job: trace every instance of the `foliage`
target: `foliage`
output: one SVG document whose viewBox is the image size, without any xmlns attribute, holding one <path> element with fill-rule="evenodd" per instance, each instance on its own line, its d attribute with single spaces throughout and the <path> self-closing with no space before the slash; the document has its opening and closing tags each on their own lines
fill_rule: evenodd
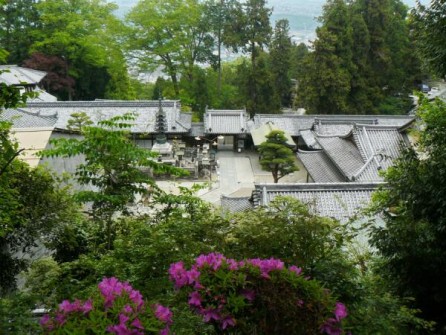
<svg viewBox="0 0 446 335">
<path fill-rule="evenodd" d="M 379 113 L 385 115 L 407 115 L 413 106 L 413 102 L 412 98 L 408 97 L 400 96 L 389 96 L 384 98 L 378 107 Z"/>
<path fill-rule="evenodd" d="M 78 208 L 73 202 L 67 188 L 62 186 L 57 178 L 41 168 L 32 169 L 24 163 L 19 161 L 14 161 L 0 178 L 0 243 L 2 247 L 0 256 L 3 262 L 2 273 L 1 289 L 5 290 L 15 285 L 15 276 L 24 265 L 24 261 L 11 256 L 14 252 L 25 252 L 31 254 L 35 247 L 47 242 L 58 227 L 70 224 L 79 215 Z"/>
<path fill-rule="evenodd" d="M 113 277 L 111 278 L 105 278 L 98 284 L 98 291 L 89 299 L 85 301 L 76 300 L 72 302 L 65 300 L 60 304 L 55 312 L 51 315 L 45 315 L 40 321 L 45 334 L 67 334 L 80 333 L 103 334 L 106 332 L 119 335 L 122 334 L 163 334 L 167 335 L 169 332 L 169 327 L 172 322 L 172 312 L 167 308 L 158 304 L 151 306 L 145 301 L 139 291 L 135 290 L 127 283 L 123 283 Z"/>
<path fill-rule="evenodd" d="M 420 334 L 429 334 L 433 329 L 434 323 L 424 320 L 419 317 L 421 311 L 416 309 L 410 308 L 413 299 L 405 299 L 393 294 L 388 281 L 378 273 L 381 261 L 377 256 L 364 255 L 360 255 L 362 267 L 360 273 L 359 280 L 361 287 L 361 294 L 358 294 L 349 306 L 351 312 L 349 316 L 349 328 L 353 330 L 355 334 L 386 334 L 393 335 L 413 333 Z"/>
<path fill-rule="evenodd" d="M 66 100 L 74 94 L 76 81 L 69 73 L 69 65 L 66 59 L 58 56 L 53 56 L 38 52 L 32 54 L 29 58 L 24 61 L 23 66 L 34 69 L 38 69 L 47 72 L 46 76 L 42 79 L 41 83 L 49 93 L 54 94 L 61 99 Z"/>
<path fill-rule="evenodd" d="M 203 16 L 203 6 L 197 0 L 189 0 L 185 1 L 175 0 L 164 1 L 142 0 L 133 8 L 127 16 L 129 27 L 126 38 L 130 55 L 136 59 L 142 68 L 157 69 L 160 65 L 170 77 L 175 90 L 175 97 L 179 96 L 180 92 L 179 85 L 179 75 L 184 74 L 188 80 L 193 81 L 193 70 L 196 63 L 214 62 L 212 51 L 214 42 Z"/>
<path fill-rule="evenodd" d="M 0 120 L 0 258 L 2 266 L 0 285 L 0 295 L 4 294 L 15 287 L 16 281 L 15 277 L 25 264 L 24 260 L 12 254 L 19 252 L 27 252 L 31 254 L 31 249 L 38 244 L 46 241 L 58 225 L 68 224 L 77 214 L 77 207 L 73 203 L 66 187 L 60 185 L 61 180 L 41 168 L 32 169 L 27 164 L 16 159 L 23 150 L 18 148 L 18 144 L 10 136 L 12 122 Z M 16 107 L 20 101 L 26 101 L 27 94 L 21 95 L 17 88 L 8 86 L 2 83 L 0 93 L 0 114 L 3 107 L 7 108 Z"/>
<path fill-rule="evenodd" d="M 116 38 L 123 25 L 113 16 L 116 5 L 100 0 L 61 1 L 52 0 L 39 2 L 36 6 L 39 13 L 39 28 L 34 33 L 34 42 L 29 53 L 40 52 L 50 57 L 55 56 L 65 61 L 67 65 L 67 75 L 76 80 L 74 93 L 67 89 L 65 99 L 77 99 L 92 100 L 96 98 L 104 98 L 107 94 L 116 97 L 119 92 L 120 98 L 128 98 L 127 92 L 129 83 L 126 65 L 120 46 Z M 45 63 L 38 63 L 34 61 L 35 69 L 44 68 Z"/>
<path fill-rule="evenodd" d="M 433 0 L 428 7 L 417 3 L 417 7 L 411 12 L 414 23 L 414 37 L 416 41 L 417 50 L 423 63 L 435 74 L 441 77 L 446 76 L 446 23 L 444 2 L 440 0 Z"/>
<path fill-rule="evenodd" d="M 232 42 L 228 44 L 236 49 L 240 48 L 244 52 L 250 54 L 250 67 L 244 74 L 244 83 L 243 88 L 248 112 L 252 116 L 262 112 L 262 108 L 269 109 L 270 105 L 263 103 L 262 99 L 267 99 L 273 96 L 268 79 L 269 75 L 265 75 L 266 65 L 263 59 L 258 59 L 264 48 L 269 45 L 272 32 L 269 20 L 272 10 L 266 6 L 266 0 L 249 0 L 239 6 L 235 6 L 231 14 L 234 18 L 231 24 L 235 24 L 232 35 Z"/>
<path fill-rule="evenodd" d="M 22 275 L 25 281 L 23 293 L 33 298 L 34 303 L 38 306 L 49 306 L 56 303 L 56 290 L 58 283 L 58 279 L 60 275 L 61 271 L 59 264 L 51 257 L 45 256 L 37 260 L 33 261 L 29 267 Z"/>
<path fill-rule="evenodd" d="M 262 169 L 272 172 L 274 183 L 277 183 L 279 179 L 295 171 L 299 171 L 296 165 L 293 152 L 287 145 L 287 139 L 285 136 L 283 131 L 277 130 L 272 131 L 266 136 L 267 140 L 259 145 L 259 150 L 258 148 L 261 157 L 260 162 Z"/>
<path fill-rule="evenodd" d="M 83 127 L 92 125 L 93 123 L 88 115 L 84 112 L 77 112 L 79 113 L 74 113 L 70 115 L 71 119 L 68 120 L 67 124 L 67 128 L 72 131 L 76 131 L 81 132 Z"/>
<path fill-rule="evenodd" d="M 20 64 L 29 54 L 29 50 L 34 42 L 35 35 L 34 37 L 35 30 L 39 28 L 39 15 L 36 4 L 37 2 L 33 0 L 6 0 L 0 2 L 0 45 L 8 51 L 7 60 L 6 64 Z"/>
<path fill-rule="evenodd" d="M 233 327 L 245 334 L 251 333 L 262 334 L 280 333 L 287 334 L 312 334 L 320 332 L 328 334 L 341 334 L 341 320 L 347 316 L 346 307 L 341 303 L 336 303 L 327 291 L 317 282 L 304 277 L 301 269 L 295 266 L 285 267 L 283 262 L 277 259 L 248 259 L 239 262 L 233 259 L 229 259 L 218 253 L 213 253 L 198 256 L 190 270 L 186 270 L 183 262 L 172 263 L 169 270 L 170 278 L 176 288 L 188 292 L 188 304 L 194 311 L 202 316 L 204 321 L 212 324 L 223 333 L 229 333 Z"/>
<path fill-rule="evenodd" d="M 105 224 L 104 231 L 108 239 L 108 248 L 111 248 L 112 238 L 112 216 L 118 213 L 129 213 L 129 205 L 134 202 L 137 194 L 147 196 L 158 189 L 153 179 L 141 170 L 141 167 L 148 167 L 155 173 L 173 173 L 180 174 L 181 170 L 156 162 L 152 153 L 135 145 L 130 139 L 128 130 L 131 126 L 130 121 L 134 120 L 134 116 L 128 114 L 107 120 L 100 121 L 97 126 L 85 126 L 81 127 L 83 138 L 79 140 L 62 138 L 51 141 L 53 147 L 41 153 L 42 157 L 67 157 L 79 155 L 84 155 L 85 163 L 78 165 L 75 175 L 77 182 L 81 185 L 93 187 L 93 188 L 79 191 L 76 195 L 77 200 L 83 203 L 92 203 L 92 217 L 100 223 Z"/>
<path fill-rule="evenodd" d="M 420 72 L 419 63 L 414 57 L 412 43 L 410 39 L 409 24 L 406 19 L 407 7 L 398 0 L 375 0 L 371 1 L 357 0 L 349 2 L 342 0 L 330 0 L 324 7 L 324 12 L 320 19 L 322 24 L 317 30 L 317 39 L 313 44 L 314 51 L 307 56 L 299 85 L 297 102 L 312 113 L 337 114 L 370 114 L 377 113 L 383 98 L 409 93 Z"/>
<path fill-rule="evenodd" d="M 225 252 L 228 256 L 235 257 L 239 255 L 249 258 L 263 258 L 272 257 L 279 258 L 287 263 L 300 265 L 306 273 L 317 279 L 347 302 L 351 301 L 356 294 L 356 281 L 357 273 L 353 265 L 343 250 L 350 239 L 350 235 L 346 228 L 334 220 L 315 215 L 310 212 L 311 204 L 306 205 L 294 199 L 286 197 L 277 197 L 269 204 L 268 208 L 261 208 L 236 214 L 230 219 L 230 225 L 227 229 Z"/>
<path fill-rule="evenodd" d="M 437 333 L 444 333 L 445 326 L 446 294 L 443 279 L 446 274 L 442 265 L 446 256 L 445 233 L 445 194 L 442 186 L 445 182 L 446 160 L 444 149 L 445 144 L 446 104 L 438 99 L 431 104 L 421 97 L 421 104 L 418 112 L 423 122 L 417 149 L 408 149 L 391 169 L 386 174 L 387 187 L 382 189 L 374 198 L 374 210 L 382 214 L 386 223 L 385 227 L 375 227 L 372 242 L 384 257 L 385 262 L 383 268 L 386 274 L 393 278 L 394 286 L 402 297 L 411 296 L 415 298 L 414 306 L 422 310 L 423 316 L 438 323 Z"/>
<path fill-rule="evenodd" d="M 31 334 L 37 334 L 39 329 L 38 322 L 31 312 L 35 307 L 33 299 L 25 294 L 19 293 L 15 293 L 0 297 L 0 330 L 3 335 Z"/>
<path fill-rule="evenodd" d="M 274 84 L 276 92 L 280 95 L 280 105 L 286 107 L 291 107 L 291 83 L 290 72 L 292 52 L 292 43 L 291 41 L 289 24 L 288 20 L 280 20 L 276 22 L 273 39 L 272 38 L 270 49 L 270 57 L 272 77 L 274 78 Z"/>
</svg>

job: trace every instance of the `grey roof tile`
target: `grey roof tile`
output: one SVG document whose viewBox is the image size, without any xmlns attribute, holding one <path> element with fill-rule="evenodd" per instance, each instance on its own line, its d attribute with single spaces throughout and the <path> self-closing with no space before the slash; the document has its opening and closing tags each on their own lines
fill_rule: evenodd
<svg viewBox="0 0 446 335">
<path fill-rule="evenodd" d="M 351 180 L 354 175 L 362 168 L 365 163 L 359 151 L 354 142 L 349 139 L 338 137 L 337 136 L 329 137 L 318 136 L 317 140 L 319 144 L 330 159 L 331 159 L 335 166 L 337 166 L 344 176 Z"/>
<path fill-rule="evenodd" d="M 399 127 L 401 127 L 415 118 L 412 116 L 374 115 L 375 116 L 365 115 L 306 115 L 284 114 L 259 114 L 254 116 L 255 128 L 267 122 L 272 122 L 280 128 L 289 132 L 291 136 L 299 136 L 301 130 L 315 129 L 322 134 L 329 135 L 343 135 L 348 133 L 352 128 L 353 124 L 357 123 L 362 124 L 368 124 L 389 125 Z M 314 127 L 318 125 L 323 125 L 323 127 Z"/>
<path fill-rule="evenodd" d="M 314 134 L 313 131 L 309 130 L 301 130 L 300 133 L 300 135 L 305 143 L 306 146 L 311 149 L 321 149 L 320 145 L 317 142 Z"/>
<path fill-rule="evenodd" d="M 57 114 L 57 121 L 55 127 L 58 129 L 66 130 L 68 121 L 73 113 L 80 112 L 85 112 L 91 119 L 94 123 L 127 113 L 136 113 L 136 118 L 131 128 L 131 132 L 136 133 L 155 133 L 156 116 L 159 108 L 159 101 L 107 101 L 103 101 L 73 102 L 52 102 L 28 103 L 25 109 L 30 112 L 50 115 Z M 162 101 L 163 110 L 166 114 L 167 128 L 167 133 L 186 133 L 190 131 L 191 125 L 191 115 L 189 114 L 180 112 L 180 103 L 177 101 Z"/>
<path fill-rule="evenodd" d="M 253 204 L 250 200 L 250 197 L 230 197 L 222 195 L 221 198 L 221 208 L 225 211 L 232 212 L 232 213 L 245 211 L 253 208 Z"/>
<path fill-rule="evenodd" d="M 345 182 L 346 178 L 342 175 L 338 169 L 327 156 L 323 150 L 315 151 L 305 151 L 299 150 L 297 155 L 314 181 L 314 182 L 318 183 L 337 182 Z"/>
<path fill-rule="evenodd" d="M 247 124 L 249 117 L 245 110 L 207 110 L 204 116 L 204 130 L 206 134 L 212 134 L 216 135 L 225 134 L 242 134 L 248 132 L 248 124 Z"/>
<path fill-rule="evenodd" d="M 385 183 L 327 183 L 325 184 L 312 183 L 308 184 L 255 184 L 258 201 L 255 205 L 267 206 L 275 198 L 279 196 L 289 196 L 299 200 L 308 205 L 311 211 L 315 214 L 326 217 L 331 217 L 343 222 L 347 222 L 369 204 L 372 193 L 381 185 Z"/>
<path fill-rule="evenodd" d="M 259 114 L 254 116 L 254 121 L 256 129 L 257 128 L 264 124 L 270 122 L 276 125 L 280 129 L 288 132 L 292 136 L 299 136 L 301 130 L 308 130 L 312 128 L 314 121 L 314 116 L 308 116 L 284 114 Z"/>
<path fill-rule="evenodd" d="M 44 116 L 34 113 L 30 113 L 21 109 L 8 109 L 0 112 L 0 120 L 12 122 L 14 128 L 39 128 L 43 127 L 48 128 L 48 127 L 53 128 L 57 120 L 56 115 Z"/>
<path fill-rule="evenodd" d="M 402 149 L 406 142 L 404 137 L 405 135 L 398 131 L 398 129 L 394 127 L 370 126 L 361 126 L 357 125 L 353 130 L 354 139 L 362 155 L 364 160 L 366 160 L 375 155 L 378 163 L 385 169 L 393 165 L 393 161 L 400 156 Z"/>
<path fill-rule="evenodd" d="M 0 82 L 6 83 L 8 85 L 20 85 L 24 83 L 27 84 L 37 84 L 45 77 L 47 73 L 45 72 L 27 68 L 20 67 L 15 65 L 0 65 Z"/>
</svg>

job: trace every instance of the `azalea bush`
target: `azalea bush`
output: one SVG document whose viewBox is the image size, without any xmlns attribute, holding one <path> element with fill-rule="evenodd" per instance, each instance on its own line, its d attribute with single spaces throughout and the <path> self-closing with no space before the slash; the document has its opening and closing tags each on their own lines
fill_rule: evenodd
<svg viewBox="0 0 446 335">
<path fill-rule="evenodd" d="M 64 300 L 53 313 L 46 315 L 39 321 L 44 330 L 44 334 L 100 334 L 133 335 L 156 334 L 165 335 L 169 334 L 169 328 L 172 323 L 172 313 L 168 308 L 159 304 L 149 305 L 145 302 L 140 292 L 132 288 L 128 283 L 119 281 L 115 277 L 110 278 L 104 278 L 98 286 L 98 291 L 89 299 L 85 301 L 76 300 L 72 302 Z"/>
<path fill-rule="evenodd" d="M 324 289 L 318 282 L 302 275 L 302 269 L 294 265 L 286 267 L 280 259 L 249 259 L 242 261 L 235 261 L 215 252 L 199 256 L 188 271 L 182 261 L 170 265 L 169 276 L 175 287 L 183 295 L 187 296 L 189 307 L 203 317 L 204 322 L 212 324 L 218 333 L 230 333 L 234 331 L 245 334 L 312 334 L 323 333 L 331 335 L 343 334 L 342 321 L 347 315 L 346 307 L 341 302 L 336 302 L 328 290 Z"/>
</svg>

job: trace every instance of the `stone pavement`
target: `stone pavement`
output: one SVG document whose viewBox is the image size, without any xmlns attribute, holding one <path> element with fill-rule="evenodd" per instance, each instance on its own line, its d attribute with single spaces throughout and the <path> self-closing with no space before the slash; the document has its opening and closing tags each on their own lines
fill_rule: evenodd
<svg viewBox="0 0 446 335">
<path fill-rule="evenodd" d="M 249 196 L 254 188 L 254 183 L 273 183 L 272 173 L 261 170 L 258 153 L 254 151 L 244 151 L 239 153 L 231 151 L 219 151 L 216 156 L 218 163 L 218 168 L 217 175 L 213 174 L 211 183 L 200 180 L 194 181 L 158 181 L 157 184 L 164 190 L 169 193 L 178 194 L 178 185 L 190 187 L 194 184 L 204 184 L 205 187 L 196 194 L 204 200 L 216 205 L 220 205 L 220 199 L 222 195 L 228 196 L 232 195 L 239 196 Z M 301 170 L 286 176 L 279 180 L 279 183 L 306 183 L 307 172 L 300 162 L 296 158 L 296 162 Z"/>
</svg>

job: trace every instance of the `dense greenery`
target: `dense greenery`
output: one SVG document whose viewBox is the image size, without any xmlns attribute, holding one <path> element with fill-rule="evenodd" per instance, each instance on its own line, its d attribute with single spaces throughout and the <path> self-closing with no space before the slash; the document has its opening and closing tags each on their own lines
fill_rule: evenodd
<svg viewBox="0 0 446 335">
<path fill-rule="evenodd" d="M 420 115 L 422 122 L 418 147 L 407 150 L 386 176 L 389 186 L 377 194 L 373 210 L 384 218 L 385 226 L 374 227 L 371 241 L 377 252 L 373 257 L 365 250 L 356 251 L 355 234 L 339 222 L 314 215 L 307 206 L 293 199 L 277 198 L 266 208 L 258 208 L 238 214 L 222 213 L 195 196 L 193 191 L 181 187 L 179 195 L 163 194 L 150 176 L 141 172 L 140 167 L 145 166 L 155 172 L 166 169 L 151 158 L 151 154 L 135 147 L 127 135 L 131 114 L 104 121 L 94 127 L 83 113 L 76 114 L 70 124 L 71 130 L 82 133 L 81 140 L 58 140 L 46 155 L 85 155 L 85 162 L 79 166 L 75 178 L 87 189 L 73 193 L 66 182 L 41 167 L 34 169 L 17 159 L 22 150 L 11 138 L 11 122 L 0 119 L 0 332 L 7 334 L 27 333 L 37 327 L 29 312 L 36 307 L 52 308 L 57 301 L 88 298 L 103 277 L 113 277 L 128 281 L 145 295 L 171 306 L 176 314 L 170 329 L 177 334 L 216 334 L 222 330 L 205 325 L 174 292 L 167 275 L 169 265 L 181 261 L 189 268 L 198 255 L 219 252 L 236 259 L 275 257 L 296 265 L 345 303 L 350 315 L 342 328 L 354 334 L 446 333 L 445 268 L 445 154 L 446 104 L 438 100 L 431 103 L 421 99 Z M 433 9 L 418 8 L 411 21 L 406 20 L 407 8 L 398 0 L 330 0 L 327 4 L 312 48 L 290 43 L 287 21 L 278 21 L 273 31 L 269 24 L 270 11 L 264 0 L 234 1 L 144 1 L 122 23 L 112 14 L 116 6 L 97 0 L 56 1 L 2 0 L 0 10 L 0 61 L 18 63 L 51 72 L 44 85 L 61 99 L 129 98 L 179 98 L 194 111 L 203 113 L 207 105 L 216 108 L 247 108 L 250 113 L 277 112 L 284 106 L 304 106 L 312 113 L 392 113 L 406 108 L 401 96 L 411 89 L 419 74 L 409 28 L 413 28 L 416 47 L 437 74 L 443 75 L 443 26 L 437 24 L 444 11 L 440 1 L 434 1 Z M 290 151 L 285 149 L 283 134 L 273 132 L 261 149 L 263 164 L 278 178 L 295 169 Z M 159 78 L 153 86 L 129 80 L 126 63 L 139 57 L 141 66 L 163 65 L 168 78 Z M 16 89 L 0 82 L 0 110 L 16 107 L 27 99 Z M 222 46 L 249 55 L 233 62 L 221 63 Z M 130 211 L 138 193 L 150 201 L 149 210 L 142 213 Z M 297 101 L 292 98 L 292 77 L 299 81 Z M 17 275 L 21 272 L 23 288 L 17 289 Z M 36 251 L 43 251 L 46 256 L 38 258 Z M 299 277 L 299 287 L 308 287 Z M 180 15 L 186 9 L 190 15 Z"/>
<path fill-rule="evenodd" d="M 343 0 L 330 0 L 326 3 L 321 19 L 321 25 L 317 30 L 317 38 L 314 44 L 314 50 L 306 58 L 303 74 L 299 81 L 298 100 L 310 113 L 345 114 L 375 114 L 383 112 L 382 101 L 387 98 L 406 95 L 411 92 L 420 74 L 419 65 L 413 54 L 413 47 L 409 33 L 410 27 L 407 18 L 407 8 L 400 0 L 380 0 L 366 1 L 360 0 L 348 2 Z M 407 113 L 410 108 L 399 108 L 398 97 L 390 109 L 390 113 Z M 385 113 L 389 113 L 389 107 L 386 107 Z"/>
<path fill-rule="evenodd" d="M 416 40 L 417 49 L 419 53 L 422 63 L 435 74 L 443 79 L 446 75 L 446 20 L 445 11 L 446 11 L 444 2 L 440 0 L 432 0 L 429 7 L 424 6 L 419 3 L 417 7 L 412 13 L 414 24 L 414 36 Z"/>
<path fill-rule="evenodd" d="M 435 320 L 438 324 L 437 333 L 445 334 L 446 330 L 445 316 L 446 304 L 446 293 L 443 279 L 446 274 L 443 264 L 446 257 L 445 234 L 445 194 L 443 186 L 446 181 L 446 155 L 444 149 L 445 145 L 446 115 L 446 105 L 443 101 L 437 100 L 431 104 L 423 99 L 418 113 L 423 122 L 418 145 L 415 149 L 408 149 L 394 167 L 388 170 L 385 178 L 389 184 L 387 189 L 382 190 L 375 199 L 376 208 L 382 212 L 386 222 L 386 227 L 376 228 L 372 241 L 384 257 L 383 267 L 388 275 L 394 279 L 394 287 L 400 295 L 415 298 L 414 305 L 422 310 L 426 318 Z"/>
<path fill-rule="evenodd" d="M 82 152 L 89 158 L 79 167 L 78 176 L 82 180 L 98 184 L 98 189 L 72 197 L 56 184 L 48 182 L 49 192 L 43 192 L 41 188 L 28 195 L 34 199 L 23 198 L 33 215 L 32 220 L 39 219 L 40 213 L 45 213 L 44 230 L 37 226 L 9 226 L 2 231 L 10 235 L 28 236 L 30 241 L 41 241 L 53 252 L 54 258 L 45 257 L 35 261 L 23 275 L 26 287 L 20 292 L 2 292 L 0 307 L 4 313 L 0 326 L 5 333 L 21 333 L 33 323 L 27 316 L 32 306 L 49 307 L 62 300 L 82 299 L 85 303 L 65 301 L 60 308 L 90 309 L 86 301 L 103 277 L 115 277 L 123 281 L 128 281 L 143 294 L 173 307 L 174 317 L 171 329 L 177 334 L 189 334 L 196 331 L 202 334 L 215 334 L 217 330 L 203 324 L 188 308 L 185 302 L 177 298 L 167 276 L 168 265 L 181 261 L 190 266 L 198 255 L 218 251 L 235 258 L 280 258 L 290 264 L 297 264 L 304 272 L 330 290 L 335 298 L 345 302 L 350 316 L 343 325 L 346 330 L 359 334 L 368 334 L 370 328 L 379 333 L 405 334 L 410 329 L 428 330 L 431 325 L 417 317 L 417 311 L 406 307 L 406 302 L 391 293 L 387 282 L 367 267 L 372 264 L 365 257 L 354 257 L 347 251 L 351 244 L 352 234 L 338 222 L 312 214 L 305 205 L 293 199 L 281 198 L 274 200 L 268 208 L 260 208 L 234 215 L 222 213 L 193 195 L 190 190 L 182 189 L 180 195 L 157 194 L 152 200 L 152 209 L 144 214 L 133 213 L 125 215 L 124 205 L 131 201 L 141 185 L 138 173 L 122 174 L 124 169 L 132 173 L 132 166 L 113 165 L 125 161 L 126 154 L 120 150 L 127 147 L 133 156 L 136 152 L 125 143 L 126 120 L 117 119 L 103 122 L 102 128 L 89 125 L 78 115 L 79 122 L 72 123 L 86 135 L 83 141 L 62 141 L 50 153 L 77 154 Z M 96 202 L 100 211 L 103 207 L 113 233 L 105 234 L 96 217 L 83 216 L 74 203 L 72 198 Z M 22 178 L 25 185 L 30 185 L 30 177 L 41 183 L 46 180 L 28 168 Z M 301 279 L 295 285 L 318 293 L 319 288 Z M 14 203 L 9 202 L 1 211 L 2 216 L 15 215 Z M 56 197 L 50 208 L 47 198 L 44 210 L 37 201 L 45 195 Z M 17 189 L 0 183 L 2 195 Z M 274 290 L 278 288 L 259 283 L 258 290 Z M 107 148 L 105 157 L 97 145 Z M 16 171 L 15 165 L 10 164 L 7 171 Z M 250 327 L 240 333 L 250 334 Z M 9 259 L 17 259 L 11 253 Z M 117 170 L 109 171 L 111 165 Z M 55 220 L 47 222 L 48 216 Z M 14 268 L 7 271 L 14 274 Z M 8 325 L 14 319 L 14 326 Z M 119 202 L 113 201 L 117 195 Z M 336 327 L 335 323 L 326 325 Z"/>
<path fill-rule="evenodd" d="M 185 107 L 197 112 L 201 119 L 206 107 L 226 109 L 245 107 L 251 115 L 262 113 L 279 113 L 281 108 L 304 107 L 311 113 L 330 114 L 338 113 L 355 114 L 380 113 L 391 114 L 406 113 L 410 107 L 401 97 L 406 96 L 421 82 L 420 63 L 416 57 L 419 53 L 436 73 L 442 76 L 442 24 L 437 22 L 445 9 L 435 2 L 430 10 L 420 5 L 409 21 L 407 7 L 399 0 L 351 1 L 329 0 L 325 6 L 317 36 L 309 49 L 304 45 L 296 45 L 291 42 L 288 20 L 278 20 L 273 28 L 270 23 L 271 11 L 265 0 L 252 0 L 241 2 L 235 0 L 177 1 L 141 0 L 121 22 L 114 14 L 116 6 L 101 0 L 59 1 L 5 0 L 0 20 L 0 43 L 8 53 L 4 61 L 46 71 L 50 74 L 44 79 L 43 84 L 48 91 L 63 100 L 89 100 L 97 98 L 128 99 L 147 99 L 160 94 L 165 98 L 180 99 Z M 128 77 L 128 67 L 143 73 L 156 71 L 164 85 L 144 84 Z M 222 62 L 222 51 L 240 57 L 240 60 Z M 292 79 L 297 80 L 298 90 L 292 83 Z M 415 45 L 420 53 L 413 52 Z"/>
<path fill-rule="evenodd" d="M 287 140 L 288 140 L 283 131 L 279 130 L 274 130 L 266 135 L 266 141 L 260 144 L 258 149 L 260 156 L 260 163 L 263 170 L 270 171 L 273 177 L 274 183 L 278 183 L 278 180 L 289 174 L 298 170 L 294 156 L 294 154 L 287 144 Z"/>
</svg>

